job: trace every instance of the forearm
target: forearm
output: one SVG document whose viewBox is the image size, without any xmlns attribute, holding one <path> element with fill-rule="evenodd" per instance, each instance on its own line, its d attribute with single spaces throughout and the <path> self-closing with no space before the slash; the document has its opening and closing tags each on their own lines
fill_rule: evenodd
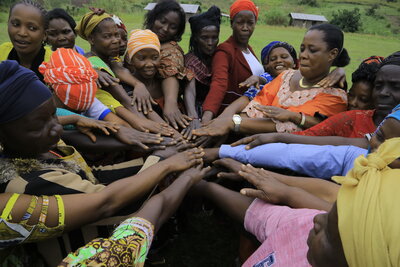
<svg viewBox="0 0 400 267">
<path fill-rule="evenodd" d="M 214 116 L 213 112 L 207 110 L 203 112 L 202 121 L 203 123 L 207 123 L 207 122 L 211 121 Z"/>
<path fill-rule="evenodd" d="M 195 79 L 192 79 L 185 89 L 184 97 L 184 101 L 187 113 L 189 117 L 193 118 L 197 118 L 199 117 L 196 110 L 195 105 L 196 98 L 196 94 Z"/>
<path fill-rule="evenodd" d="M 249 102 L 249 101 L 248 97 L 244 96 L 241 97 L 237 99 L 226 108 L 224 110 L 219 117 L 231 117 L 235 114 L 241 113 L 242 110 L 246 107 Z"/>
<path fill-rule="evenodd" d="M 144 205 L 142 209 L 135 214 L 135 216 L 140 217 L 146 219 L 152 223 L 155 227 L 155 231 L 159 231 L 158 230 L 164 222 L 168 220 L 176 210 L 179 206 L 189 189 L 191 188 L 192 184 L 190 177 L 181 177 L 176 180 L 168 187 L 164 190 L 158 194 L 154 196 Z"/>
<path fill-rule="evenodd" d="M 176 77 L 172 76 L 172 77 L 165 78 L 162 82 L 162 89 L 165 101 L 164 101 L 166 106 L 173 106 L 177 107 L 177 102 L 179 90 L 179 83 Z"/>
<path fill-rule="evenodd" d="M 286 197 L 282 204 L 286 205 L 292 208 L 299 208 L 316 209 L 320 210 L 329 211 L 332 207 L 333 203 L 326 202 L 326 201 L 315 196 L 300 188 L 293 187 L 289 187 L 288 190 Z"/>
<path fill-rule="evenodd" d="M 124 88 L 119 84 L 114 84 L 116 85 L 110 85 L 107 89 L 112 96 L 122 104 L 125 108 L 130 109 L 131 109 L 132 105 L 131 104 L 131 99 L 128 95 Z"/>
<path fill-rule="evenodd" d="M 277 138 L 277 142 L 288 143 L 308 144 L 321 145 L 332 145 L 336 146 L 343 145 L 350 145 L 357 146 L 363 148 L 368 148 L 368 141 L 364 138 L 351 138 L 336 136 L 305 136 L 290 134 L 280 134 Z"/>
<path fill-rule="evenodd" d="M 117 115 L 111 112 L 109 113 L 108 113 L 104 119 L 104 121 L 107 121 L 112 122 L 118 125 L 120 125 L 131 128 L 131 126 L 126 121 L 122 119 Z M 119 107 L 117 108 L 116 109 L 117 114 L 119 112 L 117 111 L 123 107 Z"/>
<path fill-rule="evenodd" d="M 75 124 L 76 124 L 79 119 L 79 115 L 68 115 L 66 116 L 58 116 L 59 123 L 64 126 L 64 125 Z"/>
<path fill-rule="evenodd" d="M 316 125 L 316 124 L 320 123 L 320 120 L 317 118 L 303 114 L 304 118 L 304 122 L 302 126 L 300 126 L 301 128 L 306 129 Z M 300 125 L 302 121 L 303 118 L 301 113 L 296 112 L 292 112 L 292 116 L 290 117 L 290 121 L 297 125 Z"/>
<path fill-rule="evenodd" d="M 123 107 L 119 107 L 115 109 L 118 116 L 120 117 L 130 125 L 131 127 L 136 128 L 138 123 L 142 118 L 138 115 Z"/>
<path fill-rule="evenodd" d="M 242 121 L 240 125 L 239 131 L 244 134 L 248 134 L 267 133 L 276 132 L 276 125 L 272 120 L 265 118 L 249 118 L 245 115 L 241 115 L 242 117 Z"/>
</svg>

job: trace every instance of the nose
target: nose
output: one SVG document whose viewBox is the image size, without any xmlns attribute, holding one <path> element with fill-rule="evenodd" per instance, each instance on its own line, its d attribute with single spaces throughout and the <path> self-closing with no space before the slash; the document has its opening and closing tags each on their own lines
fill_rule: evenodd
<svg viewBox="0 0 400 267">
<path fill-rule="evenodd" d="M 392 90 L 392 88 L 386 84 L 384 84 L 382 89 L 380 93 L 380 96 L 386 96 L 384 97 L 391 96 Z"/>
<path fill-rule="evenodd" d="M 357 107 L 357 101 L 356 97 L 351 97 L 353 98 L 348 98 L 348 105 L 350 108 L 354 108 L 353 109 Z"/>
<path fill-rule="evenodd" d="M 20 27 L 18 33 L 18 35 L 23 36 L 27 36 L 27 31 L 26 27 Z"/>
</svg>

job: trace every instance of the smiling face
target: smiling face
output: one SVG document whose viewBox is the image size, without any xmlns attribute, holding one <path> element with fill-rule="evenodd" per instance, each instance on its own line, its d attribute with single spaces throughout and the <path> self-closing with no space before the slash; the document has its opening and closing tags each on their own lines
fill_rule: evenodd
<svg viewBox="0 0 400 267">
<path fill-rule="evenodd" d="M 59 123 L 55 113 L 56 108 L 52 97 L 30 113 L 21 118 L 11 122 L 4 124 L 0 126 L 0 138 L 1 142 L 4 146 L 5 153 L 10 156 L 25 157 L 35 157 L 40 154 L 46 152 L 59 141 L 62 131 L 62 127 Z"/>
<path fill-rule="evenodd" d="M 338 53 L 338 49 L 336 48 L 329 50 L 328 45 L 324 40 L 324 32 L 317 30 L 312 30 L 307 32 L 304 38 L 300 48 L 300 53 L 299 57 L 300 61 L 300 65 L 299 69 L 303 77 L 310 81 L 316 79 L 321 79 L 325 77 L 329 72 L 331 66 Z"/>
<path fill-rule="evenodd" d="M 202 53 L 208 56 L 212 56 L 214 53 L 219 41 L 219 31 L 217 27 L 215 26 L 206 26 L 200 30 L 200 33 L 196 36 L 196 40 Z"/>
<path fill-rule="evenodd" d="M 338 226 L 338 217 L 337 208 L 335 203 L 329 213 L 319 214 L 314 217 L 314 225 L 309 234 L 307 242 L 309 249 L 307 253 L 307 258 L 310 264 L 314 267 L 347 267 L 347 265 L 340 237 Z"/>
<path fill-rule="evenodd" d="M 37 54 L 40 50 L 42 43 L 45 38 L 44 23 L 44 19 L 40 11 L 36 8 L 32 6 L 23 4 L 17 4 L 11 11 L 10 16 L 8 22 L 8 31 L 9 37 L 16 51 L 20 56 L 33 54 Z"/>
<path fill-rule="evenodd" d="M 89 37 L 89 41 L 91 45 L 91 50 L 95 53 L 101 58 L 116 57 L 119 55 L 120 49 L 120 34 L 117 27 L 115 23 L 112 19 L 105 19 L 97 25 L 95 29 Z"/>
<path fill-rule="evenodd" d="M 73 48 L 75 44 L 75 40 L 76 36 L 73 30 L 67 21 L 61 18 L 56 18 L 58 19 L 52 19 L 49 23 L 49 25 L 47 31 L 46 30 L 47 36 L 47 42 L 52 46 L 52 50 L 54 51 L 58 48 Z"/>
<path fill-rule="evenodd" d="M 372 99 L 372 92 L 373 86 L 370 82 L 364 81 L 358 81 L 360 82 L 353 83 L 353 84 L 348 93 L 348 110 L 364 110 L 373 109 L 374 107 Z"/>
<path fill-rule="evenodd" d="M 270 53 L 268 57 L 265 57 L 263 64 L 265 71 L 272 75 L 274 77 L 278 76 L 280 73 L 291 68 L 294 68 L 295 66 L 294 60 L 290 54 L 285 48 L 281 47 L 278 47 L 273 49 Z"/>
<path fill-rule="evenodd" d="M 160 43 L 165 43 L 174 40 L 176 35 L 178 32 L 180 18 L 178 13 L 174 11 L 170 11 L 169 13 L 163 14 L 158 18 L 155 20 L 153 25 L 151 29 L 158 37 L 160 41 Z"/>
<path fill-rule="evenodd" d="M 233 31 L 233 36 L 237 43 L 243 46 L 247 46 L 250 38 L 254 31 L 256 23 L 256 19 L 255 15 L 251 11 L 245 10 L 238 13 L 237 13 L 231 22 L 231 27 Z"/>
<path fill-rule="evenodd" d="M 376 110 L 376 114 L 383 116 L 387 116 L 395 106 L 400 103 L 400 66 L 394 65 L 385 65 L 377 72 L 372 96 Z"/>
<path fill-rule="evenodd" d="M 150 48 L 140 49 L 137 53 L 136 52 L 133 56 L 130 63 L 131 69 L 132 72 L 133 70 L 136 74 L 145 79 L 150 79 L 154 78 L 155 74 L 157 73 L 157 69 L 160 63 L 160 55 L 158 51 L 154 49 Z"/>
</svg>

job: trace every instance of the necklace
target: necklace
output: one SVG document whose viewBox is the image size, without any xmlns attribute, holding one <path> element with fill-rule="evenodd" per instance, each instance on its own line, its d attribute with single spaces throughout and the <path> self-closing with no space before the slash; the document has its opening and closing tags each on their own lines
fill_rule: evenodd
<svg viewBox="0 0 400 267">
<path fill-rule="evenodd" d="M 309 85 L 305 85 L 303 82 L 304 78 L 303 76 L 299 81 L 299 86 L 302 88 L 319 88 L 320 86 L 316 84 L 308 86 Z"/>
</svg>

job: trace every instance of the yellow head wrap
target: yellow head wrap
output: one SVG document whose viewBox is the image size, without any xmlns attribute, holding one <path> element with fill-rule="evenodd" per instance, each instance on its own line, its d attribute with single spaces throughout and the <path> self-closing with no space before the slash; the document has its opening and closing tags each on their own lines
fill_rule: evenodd
<svg viewBox="0 0 400 267">
<path fill-rule="evenodd" d="M 135 29 L 137 30 L 131 30 L 127 50 L 129 58 L 129 62 L 131 58 L 132 58 L 134 54 L 141 50 L 146 48 L 150 48 L 154 49 L 159 52 L 160 52 L 160 43 L 158 38 L 157 35 L 150 30 L 146 29 L 146 30 Z"/>
<path fill-rule="evenodd" d="M 360 156 L 355 160 L 354 167 L 345 177 L 334 177 L 334 180 L 342 184 L 338 194 L 337 203 L 339 231 L 346 259 L 350 267 L 400 266 L 400 213 L 399 209 L 400 199 L 400 169 L 391 169 L 387 165 L 400 156 L 400 138 L 393 138 L 388 140 L 380 146 L 376 152 L 368 155 L 368 157 Z"/>
<path fill-rule="evenodd" d="M 88 12 L 90 13 L 85 14 L 82 18 L 78 24 L 75 29 L 79 36 L 85 40 L 87 40 L 89 36 L 92 32 L 95 27 L 102 21 L 107 18 L 112 18 L 111 14 L 103 13 L 102 15 L 98 15 L 93 12 Z"/>
</svg>

